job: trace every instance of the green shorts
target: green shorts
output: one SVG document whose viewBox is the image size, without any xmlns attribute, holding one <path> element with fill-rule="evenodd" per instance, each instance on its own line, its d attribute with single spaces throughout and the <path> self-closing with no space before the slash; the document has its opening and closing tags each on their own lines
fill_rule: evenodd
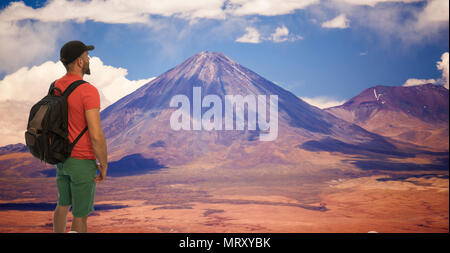
<svg viewBox="0 0 450 253">
<path fill-rule="evenodd" d="M 57 164 L 56 169 L 56 179 L 58 191 L 58 200 L 57 204 L 60 206 L 68 206 L 72 205 L 72 213 L 74 217 L 85 217 L 89 214 L 94 211 L 94 200 L 96 184 L 94 180 L 97 173 L 97 168 L 95 160 L 87 160 L 77 159 L 69 157 L 64 163 Z"/>
</svg>

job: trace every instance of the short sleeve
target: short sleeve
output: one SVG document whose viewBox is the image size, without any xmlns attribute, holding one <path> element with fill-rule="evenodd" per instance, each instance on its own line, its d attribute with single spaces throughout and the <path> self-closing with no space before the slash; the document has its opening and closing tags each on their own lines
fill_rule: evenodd
<svg viewBox="0 0 450 253">
<path fill-rule="evenodd" d="M 82 97 L 83 107 L 85 111 L 90 109 L 94 109 L 96 108 L 100 109 L 100 98 L 99 93 L 96 87 L 88 83 L 88 84 L 79 87 L 83 87 L 82 92 Z"/>
</svg>

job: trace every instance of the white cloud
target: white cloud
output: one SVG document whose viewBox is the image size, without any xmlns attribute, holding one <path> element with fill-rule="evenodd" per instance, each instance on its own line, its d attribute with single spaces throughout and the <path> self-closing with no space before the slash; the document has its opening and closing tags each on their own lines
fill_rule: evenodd
<svg viewBox="0 0 450 253">
<path fill-rule="evenodd" d="M 349 27 L 350 21 L 346 16 L 345 14 L 341 14 L 333 19 L 325 22 L 321 24 L 322 27 L 327 28 L 335 28 L 344 29 Z"/>
<path fill-rule="evenodd" d="M 0 117 L 0 146 L 9 145 L 7 144 L 25 143 L 24 137 L 24 133 L 26 129 L 28 118 L 28 114 L 30 109 L 33 104 L 32 102 L 19 101 L 15 100 L 6 100 L 4 101 L 0 101 L 0 113 L 3 117 Z"/>
<path fill-rule="evenodd" d="M 347 101 L 343 100 L 336 100 L 336 99 L 325 96 L 320 96 L 316 97 L 298 97 L 303 100 L 309 104 L 317 107 L 321 109 L 337 106 L 344 104 Z"/>
<path fill-rule="evenodd" d="M 252 27 L 246 27 L 246 34 L 240 37 L 235 40 L 236 42 L 247 43 L 255 43 L 253 44 L 259 43 L 261 42 L 260 35 L 259 31 L 256 29 Z"/>
<path fill-rule="evenodd" d="M 5 73 L 17 70 L 19 68 L 25 65 L 32 64 L 43 61 L 54 52 L 54 48 L 56 48 L 57 40 L 63 31 L 65 26 L 62 24 L 57 24 L 36 22 L 24 21 L 19 24 L 16 22 L 4 22 L 0 17 L 0 73 Z M 4 13 L 0 14 L 3 18 Z"/>
<path fill-rule="evenodd" d="M 303 37 L 299 35 L 293 35 L 289 34 L 289 31 L 287 27 L 283 25 L 284 26 L 278 27 L 276 28 L 275 32 L 270 35 L 269 40 L 270 40 L 277 43 L 281 42 L 290 41 L 300 40 L 304 38 Z"/>
<path fill-rule="evenodd" d="M 288 40 L 289 31 L 284 25 L 281 27 L 277 27 L 275 31 L 270 37 L 274 42 L 283 42 Z"/>
<path fill-rule="evenodd" d="M 224 20 L 230 17 L 239 17 L 249 15 L 263 15 L 268 16 L 288 14 L 319 2 L 319 0 L 254 0 L 250 1 L 232 0 L 192 0 L 188 1 L 182 0 L 143 0 L 139 1 L 119 0 L 102 1 L 96 0 L 49 0 L 45 5 L 39 8 L 33 8 L 22 2 L 11 2 L 7 7 L 0 11 L 0 42 L 2 46 L 0 50 L 0 73 L 9 73 L 23 66 L 32 66 L 49 58 L 55 51 L 57 41 L 62 39 L 62 33 L 67 30 L 67 22 L 75 22 L 82 23 L 90 21 L 112 24 L 143 24 L 158 30 L 166 27 L 159 17 L 174 17 L 188 20 L 190 25 L 198 23 L 200 19 L 217 19 Z M 251 33 L 237 40 L 239 42 L 260 43 L 258 32 L 254 27 Z M 301 39 L 300 35 L 292 38 Z M 162 43 L 164 48 L 167 43 Z"/>
<path fill-rule="evenodd" d="M 70 28 L 70 22 L 84 23 L 90 21 L 112 24 L 143 24 L 151 28 L 161 36 L 161 30 L 167 29 L 168 24 L 162 17 L 174 17 L 186 19 L 195 24 L 195 19 L 207 18 L 212 19 L 225 19 L 225 13 L 221 8 L 224 0 L 192 1 L 170 0 L 166 1 L 148 0 L 139 1 L 119 0 L 102 1 L 94 0 L 85 1 L 79 0 L 50 0 L 42 7 L 35 9 L 20 2 L 13 2 L 0 11 L 0 41 L 2 45 L 0 55 L 0 73 L 9 73 L 25 65 L 30 66 L 35 65 L 47 59 L 57 49 L 56 40 L 62 40 L 62 34 L 73 35 L 65 28 Z M 152 16 L 158 16 L 152 20 Z M 8 57 L 13 55 L 16 57 Z M 24 50 L 17 50 L 23 48 Z"/>
<path fill-rule="evenodd" d="M 355 5 L 365 5 L 373 7 L 377 4 L 379 3 L 394 2 L 401 2 L 406 3 L 421 2 L 425 0 L 338 0 L 340 1 Z"/>
<path fill-rule="evenodd" d="M 167 17 L 176 17 L 191 20 L 203 18 L 216 19 L 224 19 L 223 0 L 194 1 L 174 0 L 161 1 L 157 0 L 147 0 L 139 1 L 119 0 L 103 1 L 93 0 L 89 1 L 75 0 L 50 0 L 42 7 L 36 9 L 26 5 L 22 2 L 12 2 L 5 8 L 0 11 L 0 73 L 10 73 L 23 66 L 30 66 L 35 65 L 46 60 L 59 49 L 57 43 L 65 33 L 70 34 L 67 28 L 69 22 L 85 23 L 87 20 L 112 24 L 144 24 L 150 27 L 159 29 L 161 25 L 160 20 L 154 21 L 151 16 L 155 15 Z"/>
<path fill-rule="evenodd" d="M 413 44 L 422 44 L 434 40 L 438 37 L 442 37 L 442 34 L 448 34 L 449 14 L 449 2 L 445 0 L 332 0 L 321 2 L 320 5 L 309 8 L 315 19 L 324 21 L 329 19 L 329 13 L 341 13 L 351 20 L 351 27 L 357 29 L 375 31 L 384 43 L 386 41 L 389 46 L 393 39 L 400 39 L 403 46 L 407 47 Z M 340 21 L 341 27 L 345 27 L 345 22 Z M 325 22 L 325 26 L 332 26 L 332 24 Z M 385 3 L 395 3 L 399 3 L 394 5 Z M 418 6 L 417 2 L 423 2 Z"/>
<path fill-rule="evenodd" d="M 12 22 L 28 19 L 32 19 L 47 22 L 63 22 L 68 21 L 83 22 L 90 20 L 97 22 L 121 24 L 140 23 L 151 25 L 152 21 L 150 15 L 156 15 L 168 17 L 171 16 L 191 20 L 202 18 L 213 19 L 224 19 L 228 15 L 240 16 L 247 15 L 263 15 L 267 16 L 282 15 L 292 13 L 296 10 L 305 8 L 311 5 L 319 3 L 319 0 L 234 0 L 210 0 L 206 1 L 202 0 L 167 0 L 163 1 L 157 0 L 142 0 L 138 1 L 120 0 L 99 1 L 93 0 L 89 1 L 77 0 L 54 0 L 48 2 L 45 6 L 35 9 L 26 5 L 22 2 L 13 2 L 0 13 L 0 20 Z"/>
<path fill-rule="evenodd" d="M 28 118 L 28 114 L 31 106 L 45 96 L 51 83 L 52 82 L 65 74 L 65 69 L 60 62 L 48 61 L 38 66 L 34 66 L 30 68 L 24 67 L 11 74 L 5 76 L 3 80 L 0 80 L 0 115 L 10 115 L 7 117 L 1 117 L 0 122 L 0 146 L 20 142 L 24 143 L 23 136 Z M 92 57 L 90 61 L 91 75 L 85 75 L 84 79 L 98 88 L 101 98 L 101 108 L 103 109 L 152 80 L 153 78 L 132 81 L 126 78 L 128 71 L 123 68 L 104 65 L 100 58 L 96 57 Z M 10 111 L 15 112 L 11 115 Z"/>
<path fill-rule="evenodd" d="M 34 101 L 36 102 L 46 94 L 51 83 L 65 73 L 65 68 L 60 62 L 56 63 L 51 61 L 48 61 L 38 66 L 34 66 L 30 68 L 26 67 L 23 67 L 11 74 L 5 76 L 3 80 L 0 81 L 0 102 L 8 100 L 12 100 L 25 102 Z M 16 95 L 19 90 L 20 92 L 20 96 Z"/>
<path fill-rule="evenodd" d="M 401 86 L 414 86 L 427 84 L 432 83 L 432 84 L 436 83 L 436 80 L 434 79 L 422 79 L 410 78 Z"/>
<path fill-rule="evenodd" d="M 58 40 L 62 40 L 63 33 L 71 34 L 67 28 L 69 22 L 77 22 L 82 23 L 88 21 L 99 22 L 111 24 L 143 24 L 157 30 L 168 27 L 160 17 L 174 17 L 188 20 L 189 25 L 198 23 L 203 19 L 214 19 L 225 20 L 235 17 L 251 18 L 255 15 L 271 16 L 291 14 L 298 10 L 315 14 L 313 10 L 321 9 L 320 13 L 342 13 L 337 17 L 329 21 L 329 17 L 311 17 L 318 22 L 323 22 L 323 27 L 332 28 L 348 28 L 350 18 L 353 26 L 357 25 L 363 28 L 370 28 L 378 31 L 380 36 L 387 38 L 400 37 L 407 41 L 419 43 L 423 42 L 424 37 L 431 39 L 440 34 L 441 28 L 448 27 L 448 1 L 442 0 L 427 0 L 426 7 L 419 7 L 410 3 L 426 0 L 331 0 L 327 1 L 311 0 L 205 0 L 168 0 L 164 1 L 154 0 L 143 0 L 139 1 L 121 0 L 102 1 L 98 0 L 49 0 L 44 6 L 35 9 L 20 2 L 12 2 L 0 12 L 0 73 L 9 73 L 23 66 L 32 66 L 45 60 L 55 53 Z M 236 40 L 237 42 L 256 43 L 266 40 L 270 40 L 274 42 L 293 41 L 303 37 L 290 34 L 287 38 L 284 34 L 286 29 L 277 30 L 271 35 L 262 34 L 252 25 L 244 25 L 253 27 L 251 31 Z M 387 6 L 379 3 L 385 2 L 400 2 L 404 4 L 397 6 Z M 167 39 L 162 43 L 164 48 L 171 44 Z M 243 26 L 236 26 L 234 30 L 240 30 Z M 404 17 L 408 17 L 405 23 Z"/>
<path fill-rule="evenodd" d="M 36 102 L 45 95 L 48 90 L 49 85 L 55 80 L 64 75 L 66 71 L 61 62 L 48 61 L 38 66 L 34 66 L 30 68 L 24 67 L 13 73 L 5 76 L 3 80 L 0 80 L 0 102 L 9 100 L 13 100 L 27 102 L 31 101 Z M 91 75 L 85 75 L 84 79 L 96 86 L 101 94 L 105 99 L 102 103 L 102 108 L 106 108 L 107 106 L 152 80 L 153 78 L 134 81 L 131 81 L 124 77 L 128 74 L 127 69 L 104 65 L 100 58 L 96 57 L 92 57 L 90 63 Z M 17 91 L 22 91 L 19 97 Z"/>
<path fill-rule="evenodd" d="M 85 80 L 95 85 L 103 94 L 106 100 L 102 105 L 102 108 L 105 108 L 111 104 L 115 102 L 121 98 L 133 92 L 140 87 L 146 84 L 155 78 L 154 77 L 147 79 L 137 80 L 131 81 L 126 78 L 128 70 L 120 67 L 118 68 L 112 66 L 104 65 L 100 58 L 96 57 L 91 57 L 90 63 L 91 75 L 85 76 Z"/>
<path fill-rule="evenodd" d="M 226 6 L 225 12 L 234 15 L 261 15 L 268 16 L 283 15 L 292 13 L 296 10 L 300 9 L 304 9 L 311 5 L 318 4 L 320 0 L 283 0 L 285 1 L 277 0 L 231 0 L 226 3 L 225 8 Z"/>
<path fill-rule="evenodd" d="M 441 61 L 438 61 L 437 64 L 437 68 L 442 71 L 442 78 L 438 81 L 441 82 L 444 86 L 445 88 L 449 89 L 449 52 L 444 52 L 441 57 Z"/>
<path fill-rule="evenodd" d="M 101 1 L 63 0 L 54 0 L 48 2 L 45 6 L 35 9 L 26 5 L 22 2 L 12 2 L 0 15 L 0 20 L 13 22 L 28 19 L 38 20 L 44 22 L 64 22 L 68 21 L 83 22 L 90 20 L 97 22 L 116 24 L 142 23 L 151 25 L 150 15 L 173 16 L 187 19 L 204 18 L 221 19 L 225 17 L 222 8 L 223 0 L 194 1 L 174 0 L 158 1 L 160 0 L 142 0 L 138 1 L 120 0 Z"/>
<path fill-rule="evenodd" d="M 235 40 L 236 42 L 247 43 L 259 43 L 263 41 L 271 41 L 277 43 L 289 41 L 294 41 L 303 39 L 303 37 L 299 35 L 297 35 L 289 34 L 289 30 L 286 26 L 282 25 L 282 26 L 276 28 L 274 32 L 268 36 L 262 36 L 261 34 L 256 28 L 252 27 L 246 27 L 246 33 L 242 36 Z"/>
<path fill-rule="evenodd" d="M 441 55 L 441 61 L 437 61 L 436 66 L 438 70 L 442 71 L 442 75 L 441 78 L 437 79 L 421 79 L 411 78 L 406 81 L 402 86 L 413 86 L 426 84 L 430 83 L 438 85 L 442 85 L 446 88 L 449 89 L 449 54 L 450 53 L 446 52 Z"/>
<path fill-rule="evenodd" d="M 426 6 L 423 11 L 419 14 L 418 21 L 418 25 L 421 26 L 428 26 L 428 24 L 433 23 L 447 23 L 448 25 L 449 17 L 449 1 L 443 0 L 432 0 L 428 1 Z"/>
</svg>

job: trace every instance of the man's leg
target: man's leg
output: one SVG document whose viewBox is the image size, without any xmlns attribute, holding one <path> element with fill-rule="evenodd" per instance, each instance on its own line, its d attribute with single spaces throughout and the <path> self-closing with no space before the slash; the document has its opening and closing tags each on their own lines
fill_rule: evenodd
<svg viewBox="0 0 450 253">
<path fill-rule="evenodd" d="M 64 163 L 59 163 L 56 167 L 56 179 L 58 194 L 57 206 L 54 212 L 53 219 L 53 231 L 56 233 L 64 233 L 66 228 L 67 217 L 70 207 L 72 203 L 71 200 L 70 177 L 64 174 Z"/>
<path fill-rule="evenodd" d="M 53 231 L 56 233 L 64 233 L 66 229 L 67 214 L 68 214 L 70 207 L 71 206 L 60 206 L 58 204 L 54 212 L 53 221 Z"/>
<path fill-rule="evenodd" d="M 79 233 L 87 233 L 87 216 L 85 217 L 73 217 L 72 226 L 71 231 L 75 231 Z"/>
<path fill-rule="evenodd" d="M 87 232 L 87 216 L 94 211 L 94 203 L 96 183 L 93 181 L 97 172 L 97 168 L 95 160 L 87 160 L 71 158 L 69 162 L 70 166 L 71 183 L 70 184 L 72 199 L 72 215 L 73 213 L 72 231 L 83 233 Z"/>
</svg>

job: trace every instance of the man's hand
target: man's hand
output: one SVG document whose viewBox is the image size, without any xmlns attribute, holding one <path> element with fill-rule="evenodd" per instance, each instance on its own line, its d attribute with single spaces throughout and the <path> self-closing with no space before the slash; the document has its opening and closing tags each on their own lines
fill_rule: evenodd
<svg viewBox="0 0 450 253">
<path fill-rule="evenodd" d="M 107 171 L 107 167 L 103 167 L 99 164 L 97 164 L 97 167 L 100 172 L 94 179 L 94 182 L 98 183 L 102 183 L 106 178 Z"/>
</svg>

